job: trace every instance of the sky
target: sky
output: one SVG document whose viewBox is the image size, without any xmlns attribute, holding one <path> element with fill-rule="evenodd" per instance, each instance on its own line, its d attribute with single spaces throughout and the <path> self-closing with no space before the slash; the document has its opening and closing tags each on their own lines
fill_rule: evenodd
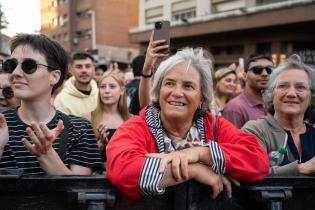
<svg viewBox="0 0 315 210">
<path fill-rule="evenodd" d="M 1 8 L 8 23 L 7 28 L 2 30 L 2 33 L 9 36 L 13 36 L 18 33 L 34 33 L 40 30 L 40 0 L 0 0 Z"/>
</svg>

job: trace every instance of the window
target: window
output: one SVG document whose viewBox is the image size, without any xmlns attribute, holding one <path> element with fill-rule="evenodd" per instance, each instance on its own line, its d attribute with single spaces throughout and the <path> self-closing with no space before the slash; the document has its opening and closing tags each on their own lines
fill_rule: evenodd
<svg viewBox="0 0 315 210">
<path fill-rule="evenodd" d="M 178 12 L 172 14 L 172 19 L 173 21 L 182 20 L 189 19 L 195 17 L 196 17 L 196 13 L 195 8 L 193 8 L 186 10 L 182 11 L 178 11 Z"/>
<path fill-rule="evenodd" d="M 52 24 L 53 26 L 57 26 L 58 24 L 58 19 L 56 18 L 52 18 Z"/>
<path fill-rule="evenodd" d="M 65 34 L 64 32 L 63 39 L 64 41 L 68 41 L 69 40 L 69 36 L 67 32 Z"/>
<path fill-rule="evenodd" d="M 163 15 L 163 8 L 161 5 L 160 7 L 156 7 L 152 8 L 146 10 L 145 13 L 146 24 L 154 23 L 155 22 L 162 19 Z"/>
<path fill-rule="evenodd" d="M 278 2 L 287 1 L 289 0 L 256 0 L 256 5 L 264 5 Z"/>
<path fill-rule="evenodd" d="M 62 20 L 63 18 L 62 22 L 63 20 L 63 25 L 66 25 L 68 21 L 68 15 L 66 14 L 64 14 Z"/>
<path fill-rule="evenodd" d="M 194 0 L 187 0 L 185 1 L 181 1 L 173 3 L 171 7 L 172 7 L 172 20 L 186 20 L 191 18 L 196 17 L 196 1 Z"/>
<path fill-rule="evenodd" d="M 90 29 L 88 30 L 86 30 L 85 35 L 86 40 L 87 39 L 91 39 L 92 37 L 92 30 Z"/>
<path fill-rule="evenodd" d="M 82 14 L 81 12 L 76 12 L 75 15 L 75 19 L 78 21 L 80 21 Z"/>
</svg>

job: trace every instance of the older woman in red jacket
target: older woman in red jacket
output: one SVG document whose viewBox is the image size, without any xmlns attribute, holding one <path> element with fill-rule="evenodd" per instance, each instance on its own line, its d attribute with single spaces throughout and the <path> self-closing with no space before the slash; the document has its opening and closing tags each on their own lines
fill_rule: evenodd
<svg viewBox="0 0 315 210">
<path fill-rule="evenodd" d="M 235 127 L 222 117 L 213 115 L 208 111 L 212 100 L 212 80 L 211 76 L 212 66 L 211 60 L 205 57 L 202 49 L 185 48 L 161 63 L 154 76 L 153 85 L 151 92 L 153 105 L 147 107 L 141 111 L 139 116 L 135 116 L 123 124 L 116 132 L 107 146 L 107 178 L 125 194 L 132 198 L 138 198 L 142 195 L 149 195 L 162 194 L 167 187 L 181 183 L 191 179 L 211 187 L 213 191 L 213 199 L 222 191 L 224 186 L 231 192 L 230 183 L 224 174 L 237 180 L 249 181 L 262 180 L 268 173 L 268 158 L 266 153 L 259 145 L 254 135 L 245 133 Z"/>
</svg>

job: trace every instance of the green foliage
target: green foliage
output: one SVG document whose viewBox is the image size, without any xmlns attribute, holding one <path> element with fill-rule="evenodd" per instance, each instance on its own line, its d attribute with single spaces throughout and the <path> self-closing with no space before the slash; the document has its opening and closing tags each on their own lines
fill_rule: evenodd
<svg viewBox="0 0 315 210">
<path fill-rule="evenodd" d="M 8 22 L 6 20 L 4 13 L 2 12 L 1 3 L 0 6 L 0 30 L 6 28 L 8 24 Z"/>
</svg>

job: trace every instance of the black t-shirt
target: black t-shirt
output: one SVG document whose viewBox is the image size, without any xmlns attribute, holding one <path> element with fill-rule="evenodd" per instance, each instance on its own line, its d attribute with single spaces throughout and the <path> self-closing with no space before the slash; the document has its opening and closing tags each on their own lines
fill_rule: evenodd
<svg viewBox="0 0 315 210">
<path fill-rule="evenodd" d="M 90 122 L 80 117 L 69 115 L 68 118 L 68 135 L 66 151 L 65 164 L 68 168 L 72 164 L 90 168 L 93 170 L 100 170 L 103 166 L 101 159 L 100 152 L 97 146 L 96 138 L 91 125 Z M 8 127 L 9 133 L 9 140 L 0 159 L 0 168 L 19 168 L 24 170 L 24 175 L 40 174 L 44 174 L 36 157 L 30 153 L 22 143 L 21 140 L 23 137 L 31 141 L 25 129 L 30 126 L 26 124 L 18 117 L 16 108 L 11 110 L 4 112 Z M 46 125 L 50 130 L 56 127 L 58 122 L 61 117 L 61 112 L 57 111 L 55 117 Z M 53 147 L 58 153 L 60 141 L 60 134 L 53 144 Z"/>
<path fill-rule="evenodd" d="M 140 80 L 138 79 L 134 79 L 128 84 L 126 86 L 127 99 L 130 103 L 128 108 L 130 113 L 134 115 L 138 115 L 141 108 L 140 109 L 139 96 L 139 88 Z"/>
</svg>

